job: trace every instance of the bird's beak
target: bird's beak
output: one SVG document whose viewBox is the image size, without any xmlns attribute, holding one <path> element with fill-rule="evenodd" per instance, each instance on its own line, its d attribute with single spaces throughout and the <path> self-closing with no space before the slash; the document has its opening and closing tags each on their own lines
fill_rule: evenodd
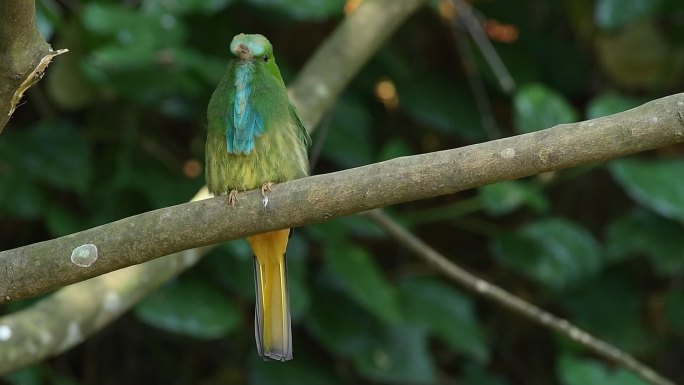
<svg viewBox="0 0 684 385">
<path fill-rule="evenodd" d="M 243 44 L 239 44 L 236 48 L 236 52 L 239 59 L 244 60 L 252 60 L 253 56 L 251 52 L 247 46 Z"/>
</svg>

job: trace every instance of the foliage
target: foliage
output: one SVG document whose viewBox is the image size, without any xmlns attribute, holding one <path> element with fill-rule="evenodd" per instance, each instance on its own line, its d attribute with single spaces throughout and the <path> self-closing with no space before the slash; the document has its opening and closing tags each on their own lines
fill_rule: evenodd
<svg viewBox="0 0 684 385">
<path fill-rule="evenodd" d="M 252 327 L 254 296 L 251 256 L 245 242 L 230 242 L 215 250 L 192 270 L 144 299 L 133 312 L 71 352 L 3 377 L 8 384 L 170 383 L 333 384 L 431 383 L 498 384 L 642 384 L 634 375 L 588 356 L 582 348 L 458 288 L 359 216 L 296 229 L 288 250 L 295 360 L 286 364 L 260 362 L 256 356 Z M 42 0 L 38 2 L 40 26 L 56 48 L 69 47 L 72 53 L 57 60 L 0 137 L 0 247 L 6 249 L 55 237 L 189 199 L 202 184 L 204 108 L 224 68 L 230 36 L 256 30 L 270 37 L 287 83 L 343 16 L 343 0 L 206 0 L 70 1 Z M 496 77 L 478 51 L 470 63 L 433 6 L 414 16 L 357 77 L 313 136 L 323 152 L 313 172 L 324 173 L 413 153 L 435 151 L 496 138 L 496 133 L 486 129 L 468 80 L 483 81 L 500 134 L 527 133 L 561 123 L 611 114 L 681 89 L 684 64 L 683 5 L 677 0 L 473 1 L 500 58 L 519 86 L 511 96 L 500 91 Z M 642 358 L 681 383 L 684 379 L 681 365 L 684 336 L 684 150 L 677 147 L 607 163 L 492 185 L 456 195 L 397 207 L 391 214 L 454 261 Z M 395 83 L 394 104 L 377 96 L 375 86 L 384 79 Z M 17 306 L 0 307 L 7 314 Z"/>
</svg>

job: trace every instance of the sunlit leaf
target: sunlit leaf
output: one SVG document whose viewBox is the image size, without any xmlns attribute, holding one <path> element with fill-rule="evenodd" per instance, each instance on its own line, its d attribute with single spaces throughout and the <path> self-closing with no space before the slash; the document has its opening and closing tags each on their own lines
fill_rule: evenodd
<svg viewBox="0 0 684 385">
<path fill-rule="evenodd" d="M 530 84 L 519 89 L 514 98 L 514 124 L 517 131 L 521 133 L 526 133 L 541 130 L 562 123 L 568 123 L 578 121 L 578 114 L 563 96 L 551 89 L 541 84 Z"/>
<path fill-rule="evenodd" d="M 534 279 L 554 289 L 562 289 L 578 283 L 587 278 L 596 274 L 602 266 L 601 246 L 586 228 L 562 218 L 552 218 L 537 221 L 526 225 L 519 229 L 496 236 L 493 243 L 494 252 L 502 262 L 516 269 Z"/>
<path fill-rule="evenodd" d="M 636 158 L 617 159 L 610 163 L 610 170 L 613 176 L 623 187 L 630 196 L 642 205 L 666 217 L 684 222 L 684 159 L 658 159 L 648 160 Z"/>
<path fill-rule="evenodd" d="M 426 327 L 431 333 L 448 344 L 455 350 L 463 353 L 477 361 L 485 363 L 488 359 L 488 352 L 483 332 L 480 327 L 474 313 L 471 301 L 457 290 L 435 279 L 421 278 L 412 278 L 400 281 L 398 285 L 403 311 L 406 319 L 415 324 Z"/>
<path fill-rule="evenodd" d="M 215 287 L 204 281 L 196 279 L 184 278 L 165 286 L 142 301 L 134 310 L 137 317 L 148 324 L 161 329 L 202 339 L 211 339 L 223 337 L 237 329 L 240 323 L 240 314 L 228 297 Z"/>
</svg>

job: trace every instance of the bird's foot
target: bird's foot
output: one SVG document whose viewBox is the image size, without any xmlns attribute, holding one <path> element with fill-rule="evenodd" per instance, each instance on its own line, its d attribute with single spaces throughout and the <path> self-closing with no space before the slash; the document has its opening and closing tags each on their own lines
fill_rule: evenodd
<svg viewBox="0 0 684 385">
<path fill-rule="evenodd" d="M 272 182 L 268 182 L 264 184 L 263 184 L 261 188 L 261 192 L 263 197 L 262 202 L 264 207 L 268 206 L 269 199 L 266 193 L 272 191 L 272 187 L 276 184 Z"/>
<path fill-rule="evenodd" d="M 231 190 L 229 194 L 228 195 L 228 202 L 231 207 L 235 207 L 235 205 L 237 201 L 238 190 Z"/>
</svg>

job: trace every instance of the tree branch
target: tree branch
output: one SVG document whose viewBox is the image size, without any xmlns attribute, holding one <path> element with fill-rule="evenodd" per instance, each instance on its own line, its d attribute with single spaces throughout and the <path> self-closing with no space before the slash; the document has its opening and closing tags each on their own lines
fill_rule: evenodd
<svg viewBox="0 0 684 385">
<path fill-rule="evenodd" d="M 379 210 L 374 210 L 365 214 L 370 218 L 391 236 L 417 255 L 433 265 L 441 272 L 459 284 L 471 291 L 502 306 L 507 308 L 588 348 L 604 358 L 623 366 L 632 371 L 650 383 L 658 385 L 673 385 L 675 384 L 629 354 L 575 326 L 566 320 L 555 316 L 532 304 L 511 294 L 505 290 L 476 276 L 453 263 Z"/>
<path fill-rule="evenodd" d="M 684 141 L 684 94 L 677 94 L 653 101 L 628 111 L 610 116 L 578 123 L 559 125 L 545 130 L 450 150 L 400 158 L 343 171 L 310 177 L 277 185 L 269 195 L 269 205 L 262 204 L 260 192 L 255 190 L 240 194 L 236 208 L 227 204 L 227 198 L 221 197 L 169 207 L 141 214 L 67 236 L 18 248 L 0 253 L 0 303 L 37 295 L 63 286 L 125 267 L 191 248 L 199 247 L 273 230 L 319 222 L 384 206 L 449 194 L 487 184 L 609 159 Z M 78 255 L 85 245 L 95 245 L 89 255 Z"/>
<path fill-rule="evenodd" d="M 416 11 L 426 1 L 364 1 L 344 23 L 339 26 L 331 36 L 330 41 L 320 47 L 300 72 L 290 92 L 291 101 L 298 107 L 302 119 L 308 129 L 312 130 L 334 103 L 338 95 L 385 41 L 408 16 Z"/>
<path fill-rule="evenodd" d="M 35 19 L 35 4 L 33 0 L 1 0 L 0 5 L 0 132 L 1 134 L 25 91 L 42 78 L 43 74 L 53 57 L 68 51 L 66 49 L 54 51 L 39 33 Z"/>
<path fill-rule="evenodd" d="M 58 354 L 74 346 L 124 313 L 148 293 L 194 264 L 196 260 L 213 248 L 213 245 L 167 256 L 144 264 L 123 269 L 60 289 L 49 297 L 26 309 L 0 318 L 0 374 L 39 361 L 48 356 Z M 367 60 L 371 51 L 368 47 L 378 47 L 382 42 L 378 35 L 361 34 L 363 28 L 376 28 L 383 31 L 384 39 L 414 11 L 424 4 L 425 0 L 366 0 L 337 27 L 351 30 L 347 25 L 353 23 L 360 35 L 351 36 L 347 34 L 334 33 L 322 45 L 338 47 L 334 50 L 322 48 L 307 64 L 306 73 L 299 76 L 291 86 L 290 91 L 300 96 L 294 102 L 313 129 L 324 112 L 309 111 L 317 105 L 331 105 L 355 73 L 348 70 L 336 77 L 336 87 L 328 85 L 330 77 L 320 75 L 329 73 L 332 61 L 336 67 L 360 69 Z M 306 91 L 308 87 L 320 86 L 330 91 L 322 97 Z M 203 188 L 192 201 L 208 198 L 207 192 Z M 345 47 L 354 43 L 355 51 L 346 51 Z M 3 269 L 0 256 L 0 278 L 7 269 Z M 0 299 L 8 296 L 0 288 Z M 317 102 L 312 99 L 329 99 L 324 103 Z M 309 76 L 315 76 L 318 82 L 311 82 Z M 346 52 L 342 56 L 339 51 Z"/>
</svg>

